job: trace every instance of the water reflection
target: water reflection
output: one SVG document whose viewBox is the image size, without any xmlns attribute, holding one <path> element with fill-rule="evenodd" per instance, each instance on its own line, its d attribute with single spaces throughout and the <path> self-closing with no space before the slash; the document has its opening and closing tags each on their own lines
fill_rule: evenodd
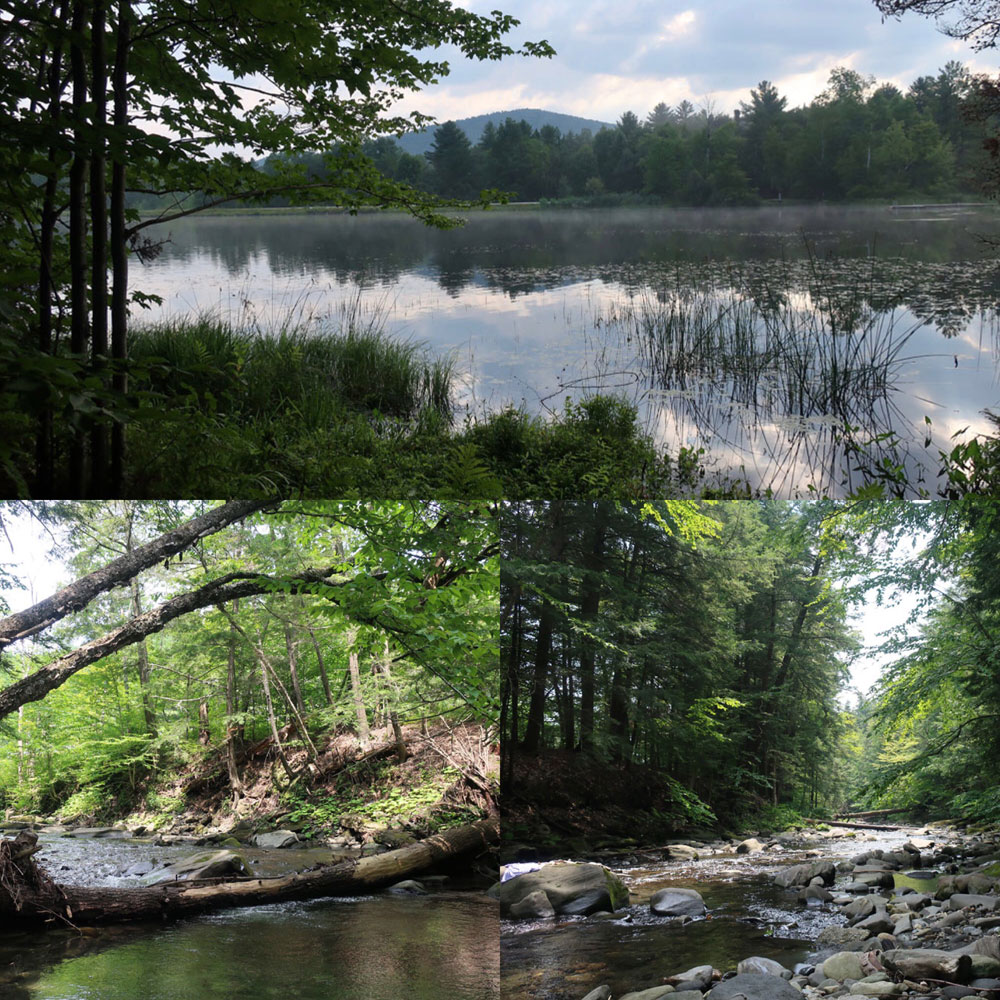
<svg viewBox="0 0 1000 1000">
<path fill-rule="evenodd" d="M 161 295 L 168 315 L 213 309 L 233 321 L 277 327 L 292 313 L 304 322 L 333 326 L 353 303 L 396 335 L 424 341 L 433 352 L 453 355 L 461 379 L 457 405 L 477 413 L 513 403 L 535 412 L 560 411 L 566 398 L 613 391 L 635 402 L 646 424 L 672 453 L 683 447 L 706 450 L 705 462 L 718 476 L 788 496 L 814 487 L 836 493 L 865 482 L 885 460 L 933 487 L 939 451 L 951 449 L 955 433 L 988 433 L 991 428 L 982 411 L 997 404 L 999 270 L 981 236 L 1000 236 L 1000 217 L 992 211 L 909 219 L 885 209 L 534 211 L 474 214 L 463 229 L 439 233 L 404 217 L 383 215 L 204 218 L 176 224 L 163 257 L 133 274 L 136 286 Z M 672 349 L 668 361 L 603 321 L 611 311 L 645 299 L 726 299 L 736 295 L 752 302 L 763 316 L 821 311 L 824 335 L 785 340 L 783 352 L 730 342 L 714 362 L 706 349 L 696 359 Z"/>
<path fill-rule="evenodd" d="M 495 903 L 485 898 L 451 893 L 419 898 L 380 897 L 376 899 L 326 900 L 237 910 L 176 924 L 164 929 L 101 929 L 95 939 L 56 934 L 12 952 L 12 942 L 5 940 L 3 950 L 8 970 L 3 995 L 22 1000 L 185 1000 L 195 996 L 208 1000 L 397 1000 L 401 995 L 426 1000 L 447 996 L 467 1000 L 499 1000 L 498 920 Z"/>
</svg>

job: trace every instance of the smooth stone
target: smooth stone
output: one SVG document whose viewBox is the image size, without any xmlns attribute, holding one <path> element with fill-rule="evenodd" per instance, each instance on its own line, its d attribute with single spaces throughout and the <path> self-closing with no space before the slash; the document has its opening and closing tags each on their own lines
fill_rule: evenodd
<svg viewBox="0 0 1000 1000">
<path fill-rule="evenodd" d="M 738 854 L 755 853 L 764 850 L 764 844 L 755 838 L 748 838 L 737 845 L 736 852 Z"/>
<path fill-rule="evenodd" d="M 602 865 L 593 863 L 555 862 L 543 865 L 536 871 L 526 872 L 502 882 L 500 892 L 502 913 L 531 893 L 540 890 L 544 892 L 556 913 L 567 913 L 576 900 L 583 900 L 588 913 L 600 910 L 614 911 L 628 904 L 628 889 L 616 875 Z M 581 909 L 577 906 L 571 911 L 580 914 Z"/>
<path fill-rule="evenodd" d="M 259 848 L 270 849 L 278 849 L 290 847 L 300 842 L 300 838 L 295 832 L 288 830 L 280 830 L 256 834 L 252 839 L 252 843 Z"/>
<path fill-rule="evenodd" d="M 253 876 L 254 873 L 241 854 L 228 850 L 211 852 L 202 852 L 159 869 L 140 879 L 143 885 L 155 885 L 168 882 L 217 877 L 229 875 Z"/>
<path fill-rule="evenodd" d="M 863 978 L 866 972 L 862 968 L 860 952 L 843 951 L 834 954 L 825 960 L 822 965 L 822 972 L 824 976 L 842 982 L 847 979 L 857 980 Z"/>
<path fill-rule="evenodd" d="M 619 1000 L 659 1000 L 659 998 L 666 996 L 675 992 L 674 987 L 668 985 L 664 985 L 637 992 L 631 992 L 622 996 Z"/>
<path fill-rule="evenodd" d="M 975 894 L 955 893 L 947 900 L 947 909 L 954 910 L 969 906 L 974 906 L 989 910 L 995 910 L 1000 904 L 1000 896 Z"/>
<path fill-rule="evenodd" d="M 893 932 L 895 924 L 885 913 L 877 912 L 857 922 L 855 926 L 866 930 L 870 935 L 875 936 L 884 932 Z"/>
<path fill-rule="evenodd" d="M 838 947 L 849 944 L 865 942 L 869 936 L 866 930 L 855 927 L 844 927 L 837 925 L 831 925 L 820 931 L 816 942 L 819 947 Z"/>
<path fill-rule="evenodd" d="M 765 957 L 753 956 L 739 962 L 737 968 L 737 974 L 762 974 L 788 978 L 792 975 L 789 970 L 776 961 Z"/>
<path fill-rule="evenodd" d="M 699 860 L 699 851 L 690 845 L 680 844 L 672 844 L 667 847 L 668 856 L 672 859 L 683 860 Z"/>
<path fill-rule="evenodd" d="M 603 985 L 596 988 L 586 995 L 582 1000 L 610 1000 L 611 992 L 610 987 L 606 985 Z"/>
<path fill-rule="evenodd" d="M 659 916 L 677 917 L 682 916 L 700 916 L 706 912 L 706 907 L 702 896 L 696 890 L 681 888 L 666 888 L 655 893 L 650 901 L 650 911 Z"/>
<path fill-rule="evenodd" d="M 779 872 L 774 877 L 774 884 L 787 888 L 794 886 L 806 886 L 816 877 L 820 877 L 826 885 L 832 884 L 835 878 L 836 872 L 835 866 L 830 862 L 817 862 L 794 865 Z"/>
<path fill-rule="evenodd" d="M 897 996 L 901 994 L 903 988 L 901 984 L 897 984 L 885 981 L 877 981 L 875 982 L 860 982 L 853 984 L 850 988 L 852 994 L 864 996 L 877 997 Z"/>
<path fill-rule="evenodd" d="M 744 1000 L 802 1000 L 803 995 L 794 985 L 779 977 L 756 974 L 739 974 L 718 984 L 705 996 L 711 1000 L 736 1000 L 740 997 Z"/>
<path fill-rule="evenodd" d="M 702 990 L 707 989 L 712 981 L 715 969 L 710 965 L 702 965 L 678 974 L 665 977 L 670 985 L 674 986 L 677 991 Z"/>
</svg>

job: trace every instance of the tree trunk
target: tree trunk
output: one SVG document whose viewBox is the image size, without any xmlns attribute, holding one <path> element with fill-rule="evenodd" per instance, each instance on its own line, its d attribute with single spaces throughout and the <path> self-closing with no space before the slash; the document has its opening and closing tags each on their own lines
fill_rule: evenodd
<svg viewBox="0 0 1000 1000">
<path fill-rule="evenodd" d="M 236 676 L 235 665 L 236 639 L 237 633 L 231 618 L 228 651 L 228 660 L 226 686 L 226 750 L 228 777 L 235 807 L 243 796 L 244 791 L 237 764 L 235 741 L 241 736 L 240 727 L 233 723 L 232 718 L 236 711 Z M 234 600 L 232 609 L 234 618 L 238 611 L 238 600 Z"/>
<path fill-rule="evenodd" d="M 115 58 L 112 82 L 113 87 L 115 148 L 112 159 L 111 226 L 111 260 L 113 273 L 111 304 L 111 356 L 114 367 L 113 386 L 116 393 L 124 394 L 127 390 L 127 376 L 125 370 L 127 355 L 127 309 L 128 253 L 126 244 L 125 201 L 127 147 L 126 134 L 129 122 L 128 109 L 128 57 L 131 41 L 131 0 L 119 0 Z M 111 440 L 109 495 L 124 496 L 124 426 L 117 421 L 112 425 Z"/>
<path fill-rule="evenodd" d="M 351 648 L 349 655 L 349 667 L 353 699 L 358 725 L 359 741 L 363 749 L 367 749 L 370 741 L 370 734 L 367 716 L 362 695 L 360 679 L 359 660 L 356 648 Z M 353 647 L 356 640 L 356 633 L 352 631 L 349 635 L 349 641 Z"/>
<path fill-rule="evenodd" d="M 91 99 L 93 105 L 94 147 L 90 165 L 90 194 L 92 241 L 91 275 L 92 313 L 91 354 L 95 369 L 104 368 L 108 353 L 107 288 L 107 208 L 105 178 L 106 160 L 105 153 L 107 112 L 106 107 L 107 85 L 107 64 L 105 40 L 106 17 L 105 0 L 93 0 L 91 51 L 92 70 Z M 99 420 L 91 427 L 91 495 L 99 497 L 121 495 L 108 492 L 107 469 L 108 428 Z"/>
<path fill-rule="evenodd" d="M 15 641 L 37 634 L 68 615 L 83 608 L 98 594 L 123 584 L 143 570 L 189 547 L 197 540 L 220 530 L 227 525 L 274 504 L 274 500 L 243 500 L 226 503 L 194 518 L 171 531 L 96 570 L 29 608 L 0 620 L 0 650 Z"/>
<path fill-rule="evenodd" d="M 289 671 L 296 707 L 301 716 L 306 712 L 301 690 L 297 667 L 297 645 L 292 636 L 291 626 L 285 621 L 284 626 L 284 635 L 289 666 Z"/>
<path fill-rule="evenodd" d="M 554 610 L 548 599 L 543 598 L 539 616 L 539 622 L 535 648 L 534 674 L 524 738 L 522 746 L 526 754 L 536 755 L 540 747 L 545 709 L 545 697 L 549 674 L 554 618 Z"/>
<path fill-rule="evenodd" d="M 368 858 L 345 861 L 285 877 L 264 879 L 252 878 L 229 882 L 210 880 L 174 883 L 135 889 L 111 888 L 89 888 L 57 885 L 35 867 L 31 857 L 19 859 L 16 868 L 10 860 L 13 841 L 3 841 L 0 847 L 0 924 L 12 924 L 19 929 L 64 920 L 77 927 L 102 923 L 173 919 L 221 909 L 324 897 L 358 895 L 378 889 L 460 857 L 474 857 L 499 841 L 499 817 L 494 817 L 466 826 L 450 829 L 416 844 Z"/>
<path fill-rule="evenodd" d="M 39 228 L 38 318 L 38 348 L 44 354 L 51 354 L 53 350 L 52 309 L 55 286 L 53 278 L 53 249 L 57 217 L 56 200 L 59 184 L 59 176 L 55 169 L 57 147 L 49 146 L 48 157 L 53 172 L 47 176 Z M 34 495 L 41 497 L 53 496 L 53 416 L 51 406 L 45 403 L 39 415 L 36 437 L 36 462 Z M 48 67 L 48 91 L 51 134 L 56 136 L 60 129 L 62 82 L 61 77 L 64 41 L 56 36 Z M 68 2 L 62 0 L 57 17 L 58 34 L 65 29 L 68 16 Z"/>
<path fill-rule="evenodd" d="M 73 355 L 84 361 L 88 341 L 88 293 L 86 236 L 87 223 L 86 181 L 88 166 L 86 133 L 87 77 L 83 40 L 86 28 L 86 5 L 84 0 L 73 0 L 70 46 L 73 120 L 73 157 L 69 177 L 71 314 L 71 330 L 70 349 Z M 85 466 L 85 435 L 82 427 L 76 426 L 72 432 L 68 489 L 71 496 L 86 497 Z"/>
<path fill-rule="evenodd" d="M 208 701 L 203 699 L 199 703 L 199 734 L 198 741 L 201 746 L 206 747 L 210 745 L 211 739 L 209 713 Z"/>
<path fill-rule="evenodd" d="M 595 628 L 602 595 L 605 560 L 605 537 L 609 514 L 606 503 L 597 501 L 593 513 L 593 525 L 590 533 L 588 549 L 584 554 L 583 565 L 584 570 L 581 584 L 580 617 L 586 630 L 591 631 Z M 579 656 L 580 670 L 581 713 L 580 720 L 580 749 L 586 753 L 594 748 L 596 641 L 586 634 L 582 637 Z"/>
<path fill-rule="evenodd" d="M 404 763 L 409 756 L 398 719 L 397 713 L 393 710 L 390 714 L 390 720 L 394 735 L 397 758 L 398 763 Z"/>
</svg>

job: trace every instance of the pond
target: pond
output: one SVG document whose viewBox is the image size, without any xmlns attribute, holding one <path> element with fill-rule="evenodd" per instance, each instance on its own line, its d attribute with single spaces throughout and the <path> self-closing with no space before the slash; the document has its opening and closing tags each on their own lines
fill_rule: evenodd
<svg viewBox="0 0 1000 1000">
<path fill-rule="evenodd" d="M 17 1000 L 225 1000 L 395 1000 L 402 996 L 430 1000 L 444 996 L 466 1000 L 499 1000 L 499 923 L 496 904 L 481 892 L 461 892 L 448 889 L 417 897 L 388 895 L 316 900 L 228 910 L 160 927 L 145 925 L 51 931 L 46 934 L 4 933 L 0 938 L 0 996 Z M 88 885 L 136 885 L 121 874 L 131 864 L 154 855 L 160 862 L 191 854 L 193 848 L 163 848 L 135 842 L 49 841 L 40 857 L 57 880 L 79 882 L 79 863 L 89 863 Z M 273 852 L 262 868 L 277 874 L 309 859 L 301 852 Z M 59 869 L 70 862 L 76 879 Z M 266 860 L 260 851 L 247 851 L 260 863 Z"/>
<path fill-rule="evenodd" d="M 788 497 L 815 487 L 840 495 L 872 476 L 872 463 L 890 454 L 911 479 L 933 488 L 941 450 L 950 450 L 955 435 L 986 433 L 994 428 L 983 411 L 1000 403 L 997 381 L 1000 279 L 993 240 L 1000 238 L 1000 216 L 992 210 L 894 210 L 886 208 L 775 208 L 732 210 L 509 210 L 472 214 L 462 229 L 438 232 L 400 215 L 278 215 L 195 217 L 150 230 L 156 238 L 170 237 L 155 262 L 132 266 L 133 287 L 164 298 L 150 318 L 212 311 L 232 321 L 274 330 L 290 320 L 310 324 L 372 323 L 455 359 L 458 409 L 478 414 L 512 404 L 540 414 L 559 412 L 567 399 L 614 391 L 636 405 L 645 428 L 669 451 L 704 449 L 703 461 L 717 480 L 735 479 Z"/>
</svg>

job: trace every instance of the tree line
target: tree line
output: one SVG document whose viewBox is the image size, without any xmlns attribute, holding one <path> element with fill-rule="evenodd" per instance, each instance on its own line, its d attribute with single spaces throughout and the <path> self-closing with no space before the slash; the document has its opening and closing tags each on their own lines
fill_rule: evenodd
<svg viewBox="0 0 1000 1000">
<path fill-rule="evenodd" d="M 786 803 L 806 812 L 832 804 L 843 791 L 847 774 L 838 751 L 844 725 L 836 698 L 846 670 L 844 654 L 855 646 L 832 557 L 824 541 L 825 505 L 741 501 L 705 506 L 679 502 L 629 506 L 556 502 L 508 505 L 502 522 L 503 788 L 516 797 L 524 788 L 523 773 L 537 754 L 565 753 L 600 762 L 625 775 L 647 774 L 642 808 L 655 808 L 667 823 L 736 821 Z"/>
<path fill-rule="evenodd" d="M 613 128 L 563 134 L 554 125 L 535 129 L 510 117 L 497 126 L 490 122 L 475 146 L 453 120 L 436 127 L 432 149 L 421 157 L 404 152 L 391 137 L 368 142 L 364 150 L 387 176 L 449 198 L 476 198 L 483 189 L 506 192 L 516 200 L 585 199 L 598 202 L 635 195 L 678 205 L 736 205 L 781 199 L 824 201 L 981 195 L 988 164 L 988 81 L 973 76 L 961 63 L 952 60 L 935 75 L 919 76 L 906 91 L 843 67 L 832 70 L 826 89 L 807 106 L 791 109 L 771 81 L 761 81 L 732 115 L 716 112 L 710 103 L 698 110 L 687 100 L 672 108 L 661 102 L 643 119 L 627 111 Z M 317 179 L 324 175 L 321 157 L 316 155 L 298 160 Z M 265 161 L 264 170 L 278 169 L 278 159 Z"/>
<path fill-rule="evenodd" d="M 849 502 L 809 501 L 662 502 L 630 505 L 563 501 L 508 504 L 503 512 L 501 581 L 503 789 L 512 814 L 512 837 L 528 815 L 557 827 L 592 809 L 625 809 L 634 834 L 651 816 L 657 829 L 720 824 L 727 828 L 815 816 L 845 807 L 904 807 L 918 820 L 948 817 L 995 821 L 1000 815 L 1000 790 L 992 763 L 1000 749 L 1000 572 L 1000 503 L 992 498 L 917 503 L 858 499 Z M 851 609 L 894 602 L 902 592 L 913 596 L 908 621 L 864 646 L 850 619 Z M 849 694 L 849 666 L 861 653 L 879 654 L 886 664 L 872 691 Z"/>
</svg>

